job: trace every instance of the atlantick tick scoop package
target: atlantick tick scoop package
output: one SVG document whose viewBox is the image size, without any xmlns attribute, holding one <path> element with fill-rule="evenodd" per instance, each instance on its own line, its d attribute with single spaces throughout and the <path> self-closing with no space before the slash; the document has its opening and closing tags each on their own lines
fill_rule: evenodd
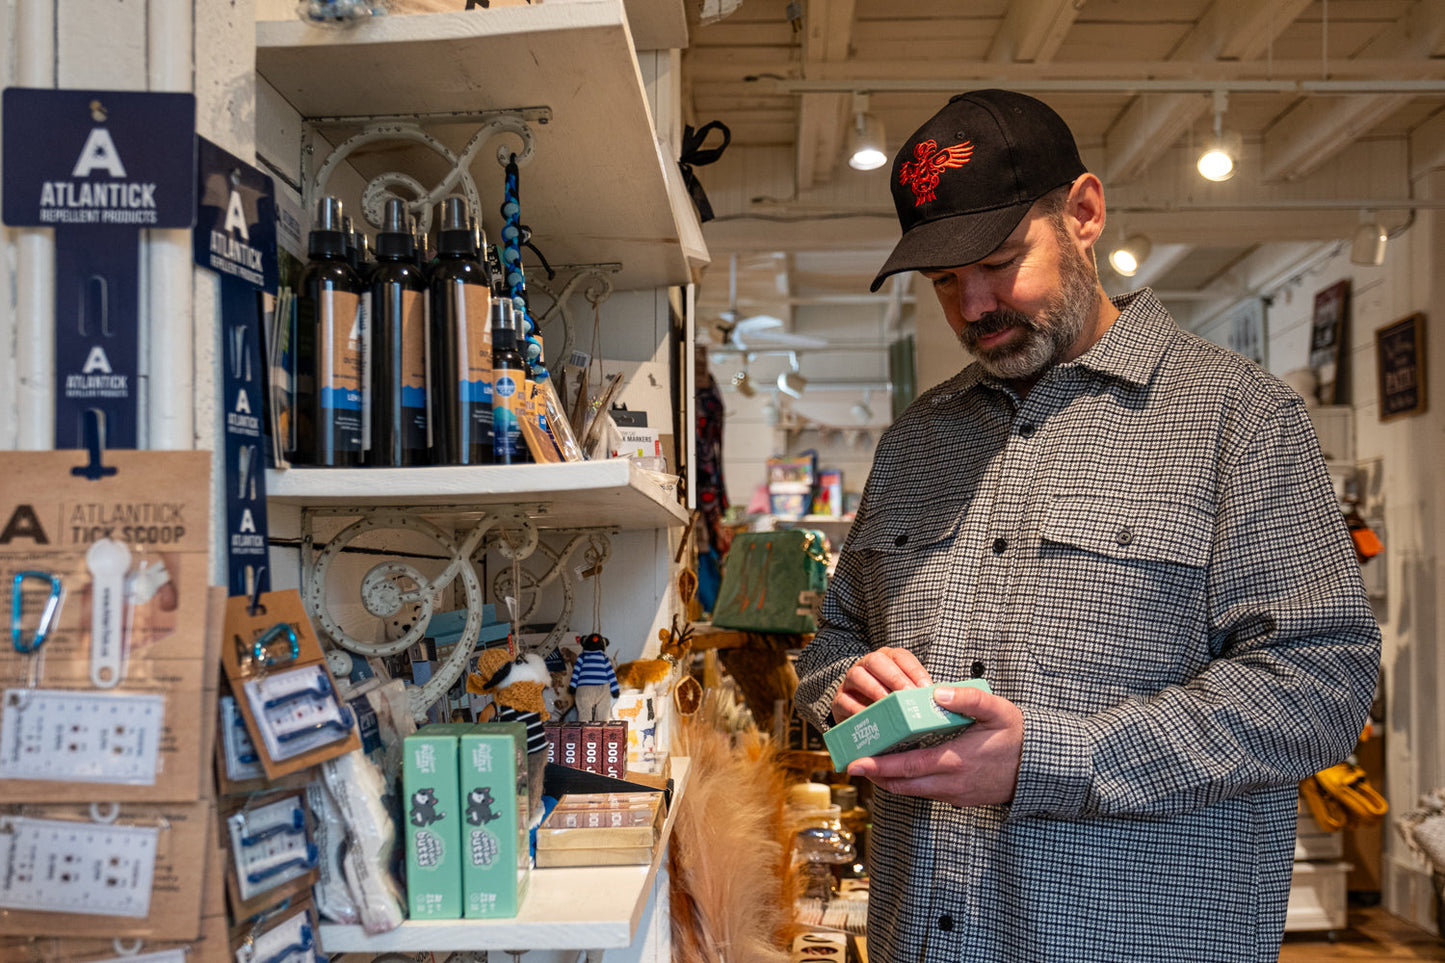
<svg viewBox="0 0 1445 963">
<path fill-rule="evenodd" d="M 915 747 L 927 737 L 951 734 L 970 725 L 975 720 L 944 709 L 934 701 L 934 690 L 939 686 L 976 688 L 992 692 L 985 680 L 976 678 L 955 682 L 941 683 L 893 692 L 828 730 L 823 737 L 837 771 L 843 771 L 851 762 L 861 758 Z"/>
</svg>

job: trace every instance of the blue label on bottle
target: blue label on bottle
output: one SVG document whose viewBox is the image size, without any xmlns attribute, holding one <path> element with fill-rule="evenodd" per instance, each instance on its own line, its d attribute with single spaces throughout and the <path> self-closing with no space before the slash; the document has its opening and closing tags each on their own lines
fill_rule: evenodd
<svg viewBox="0 0 1445 963">
<path fill-rule="evenodd" d="M 517 387 L 517 383 L 509 376 L 503 374 L 496 379 L 495 384 L 495 390 L 496 394 L 505 399 L 510 398 L 516 393 Z"/>
<path fill-rule="evenodd" d="M 321 391 L 321 407 L 326 408 L 360 412 L 362 408 L 362 396 L 360 391 L 349 388 L 341 388 L 323 387 Z"/>
</svg>

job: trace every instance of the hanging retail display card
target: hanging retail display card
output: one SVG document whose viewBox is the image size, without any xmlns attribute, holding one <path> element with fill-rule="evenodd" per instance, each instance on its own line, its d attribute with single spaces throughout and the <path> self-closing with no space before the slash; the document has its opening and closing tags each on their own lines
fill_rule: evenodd
<svg viewBox="0 0 1445 963">
<path fill-rule="evenodd" d="M 222 667 L 233 691 L 252 744 L 269 779 L 273 781 L 361 747 L 352 710 L 341 702 L 327 667 L 326 657 L 315 635 L 298 591 L 289 590 L 262 594 L 254 599 L 238 595 L 227 598 Z"/>
<path fill-rule="evenodd" d="M 153 785 L 156 781 L 165 699 L 160 695 L 111 693 L 95 695 L 70 691 L 8 689 L 2 694 L 7 712 L 0 719 L 0 778 Z"/>
<path fill-rule="evenodd" d="M 0 816 L 0 900 L 0 908 L 142 918 L 148 915 L 157 852 L 158 828 L 87 823 Z"/>
<path fill-rule="evenodd" d="M 219 629 L 207 632 L 210 452 L 101 452 L 102 466 L 115 472 L 93 480 L 84 476 L 91 459 L 86 451 L 0 452 L 0 598 L 8 599 L 12 644 L 0 646 L 0 800 L 25 803 L 88 797 L 76 783 L 106 784 L 106 798 L 121 802 L 194 800 L 202 790 L 203 731 L 196 723 L 201 716 L 206 681 L 214 677 L 214 656 L 206 653 L 218 641 Z"/>
<path fill-rule="evenodd" d="M 138 447 L 137 380 L 139 373 L 139 242 L 142 228 L 189 228 L 194 216 L 194 95 L 184 93 L 6 88 L 3 97 L 3 152 L 0 157 L 4 223 L 16 227 L 55 228 L 56 448 L 81 448 L 83 419 L 87 410 L 101 413 L 107 445 L 115 449 Z"/>
<path fill-rule="evenodd" d="M 261 344 L 261 291 L 276 292 L 278 273 L 274 188 L 272 178 L 203 138 L 197 138 L 197 217 L 193 237 L 195 264 L 220 273 L 220 318 L 225 452 L 226 538 L 229 595 L 247 595 L 269 591 L 263 419 L 266 409 Z"/>
</svg>

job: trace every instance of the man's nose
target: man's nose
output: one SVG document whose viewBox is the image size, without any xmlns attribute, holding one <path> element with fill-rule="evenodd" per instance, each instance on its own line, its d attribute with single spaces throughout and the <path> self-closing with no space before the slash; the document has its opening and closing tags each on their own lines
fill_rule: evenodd
<svg viewBox="0 0 1445 963">
<path fill-rule="evenodd" d="M 971 323 L 998 307 L 992 286 L 980 271 L 966 269 L 960 272 L 957 290 L 959 312 L 966 322 Z"/>
</svg>

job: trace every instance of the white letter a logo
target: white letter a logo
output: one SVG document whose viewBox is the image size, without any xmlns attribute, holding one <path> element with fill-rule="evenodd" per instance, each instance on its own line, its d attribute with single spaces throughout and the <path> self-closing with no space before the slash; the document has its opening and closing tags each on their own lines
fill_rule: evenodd
<svg viewBox="0 0 1445 963">
<path fill-rule="evenodd" d="M 247 222 L 239 193 L 233 190 L 230 195 L 224 227 L 228 233 L 238 233 L 242 240 L 249 242 L 249 235 Z"/>
<path fill-rule="evenodd" d="M 105 374 L 112 374 L 112 369 L 103 348 L 97 344 L 90 352 L 82 370 L 82 374 L 89 374 L 99 371 Z"/>
<path fill-rule="evenodd" d="M 105 128 L 93 128 L 89 135 L 73 169 L 72 176 L 77 178 L 90 176 L 92 171 L 98 168 L 103 169 L 113 178 L 124 178 L 127 174 L 111 137 Z"/>
</svg>

